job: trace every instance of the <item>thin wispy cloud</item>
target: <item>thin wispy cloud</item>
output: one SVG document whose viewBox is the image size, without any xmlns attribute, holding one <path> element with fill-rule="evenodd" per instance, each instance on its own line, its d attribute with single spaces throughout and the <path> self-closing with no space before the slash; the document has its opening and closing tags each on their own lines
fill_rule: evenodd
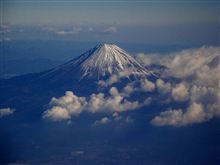
<svg viewBox="0 0 220 165">
<path fill-rule="evenodd" d="M 82 28 L 76 27 L 78 28 L 74 28 L 70 30 L 59 30 L 55 31 L 55 34 L 60 35 L 70 35 L 79 34 L 82 30 Z"/>
<path fill-rule="evenodd" d="M 103 33 L 106 34 L 113 34 L 117 32 L 118 30 L 116 27 L 112 26 L 109 27 L 103 30 Z"/>
<path fill-rule="evenodd" d="M 0 118 L 1 118 L 11 115 L 15 112 L 15 109 L 7 108 L 1 108 L 0 111 Z"/>
</svg>

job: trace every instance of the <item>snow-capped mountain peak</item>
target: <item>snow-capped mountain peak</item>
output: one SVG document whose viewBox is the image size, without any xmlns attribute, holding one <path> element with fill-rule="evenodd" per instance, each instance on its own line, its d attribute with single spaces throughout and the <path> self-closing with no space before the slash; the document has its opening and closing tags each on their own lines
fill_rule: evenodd
<svg viewBox="0 0 220 165">
<path fill-rule="evenodd" d="M 116 45 L 114 44 L 99 44 L 85 53 L 70 61 L 51 70 L 49 74 L 56 72 L 58 72 L 65 76 L 76 75 L 79 79 L 90 78 L 97 79 L 101 79 L 104 77 L 110 76 L 114 74 L 119 74 L 123 72 L 125 73 L 125 71 L 129 75 L 139 76 L 143 76 L 152 74 L 151 72 L 146 69 L 131 56 L 125 51 Z"/>
</svg>

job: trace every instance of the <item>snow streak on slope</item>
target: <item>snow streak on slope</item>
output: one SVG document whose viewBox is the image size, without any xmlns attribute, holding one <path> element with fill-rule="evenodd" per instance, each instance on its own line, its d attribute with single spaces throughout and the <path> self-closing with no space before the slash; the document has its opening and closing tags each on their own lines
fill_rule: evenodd
<svg viewBox="0 0 220 165">
<path fill-rule="evenodd" d="M 112 45 L 102 44 L 104 45 L 99 45 L 96 50 L 92 55 L 88 56 L 87 60 L 85 60 L 83 64 L 82 62 L 81 68 L 83 73 L 82 75 L 83 77 L 88 76 L 97 76 L 97 77 L 109 75 L 116 74 L 120 72 L 127 72 L 130 74 L 138 75 L 139 74 L 148 74 L 148 73 L 134 58 L 130 56 L 123 50 L 117 46 L 116 45 Z"/>
</svg>

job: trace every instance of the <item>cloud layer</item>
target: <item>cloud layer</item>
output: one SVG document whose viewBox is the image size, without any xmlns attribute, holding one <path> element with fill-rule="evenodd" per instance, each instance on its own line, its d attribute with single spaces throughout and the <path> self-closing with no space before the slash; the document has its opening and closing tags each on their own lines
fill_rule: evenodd
<svg viewBox="0 0 220 165">
<path fill-rule="evenodd" d="M 49 109 L 43 113 L 43 118 L 45 119 L 49 119 L 53 121 L 59 121 L 71 119 L 72 116 L 78 116 L 82 111 L 84 107 L 87 103 L 85 97 L 80 97 L 76 96 L 73 92 L 69 91 L 67 91 L 64 96 L 61 97 L 57 99 L 58 98 L 52 98 L 50 104 L 52 107 L 53 108 Z"/>
<path fill-rule="evenodd" d="M 52 98 L 50 102 L 50 104 L 51 108 L 47 110 L 43 113 L 43 119 L 48 119 L 52 121 L 59 121 L 68 120 L 75 116 L 79 115 L 83 112 L 95 113 L 100 112 L 109 112 L 111 113 L 118 112 L 118 113 L 130 110 L 133 110 L 145 105 L 149 104 L 150 100 L 151 99 L 147 99 L 142 103 L 137 102 L 139 101 L 129 101 L 124 97 L 126 94 L 122 92 L 121 94 L 116 87 L 112 87 L 109 91 L 109 95 L 108 96 L 103 93 L 93 94 L 90 95 L 89 98 L 81 97 L 79 97 L 72 92 L 71 91 L 67 91 L 64 96 L 63 96 L 59 98 Z"/>
<path fill-rule="evenodd" d="M 201 47 L 203 48 L 185 50 L 173 54 L 163 55 L 155 54 L 147 55 L 141 54 L 137 55 L 136 59 L 141 60 L 140 62 L 147 67 L 154 65 L 160 67 L 160 77 L 154 81 L 144 78 L 127 83 L 119 90 L 115 87 L 113 85 L 120 82 L 122 78 L 129 76 L 129 73 L 121 73 L 118 75 L 113 75 L 108 79 L 106 81 L 102 80 L 97 83 L 100 87 L 109 88 L 109 94 L 99 93 L 93 93 L 88 98 L 80 97 L 69 91 L 63 96 L 59 98 L 52 98 L 50 104 L 51 108 L 44 112 L 43 118 L 55 121 L 69 120 L 75 116 L 79 116 L 82 112 L 93 113 L 107 112 L 112 113 L 113 117 L 112 120 L 108 117 L 95 121 L 99 124 L 106 124 L 112 121 L 117 121 L 122 119 L 119 113 L 130 110 L 134 110 L 147 105 L 153 100 L 157 100 L 157 104 L 167 104 L 171 107 L 167 109 L 161 109 L 161 113 L 151 119 L 151 123 L 156 126 L 176 126 L 178 127 L 204 122 L 216 117 L 220 117 L 220 93 L 219 86 L 220 82 L 219 78 L 220 68 L 219 62 L 220 58 L 220 47 Z M 141 102 L 138 100 L 132 100 L 132 96 L 138 92 L 146 92 L 146 96 Z M 179 108 L 173 108 L 174 103 L 182 103 Z M 147 95 L 149 93 L 158 93 L 152 98 Z M 177 81 L 173 81 L 173 79 L 177 79 Z"/>
<path fill-rule="evenodd" d="M 199 123 L 204 122 L 213 118 L 214 117 L 220 117 L 220 90 L 219 86 L 220 82 L 220 67 L 219 63 L 220 55 L 220 47 L 201 47 L 203 48 L 186 50 L 167 57 L 167 60 L 163 59 L 158 63 L 165 65 L 168 69 L 163 73 L 166 77 L 168 76 L 177 78 L 181 80 L 180 84 L 175 84 L 172 86 L 171 95 L 174 101 L 181 101 L 183 102 L 189 100 L 188 108 L 184 109 L 170 109 L 166 111 L 161 113 L 152 120 L 152 124 L 159 126 L 167 125 L 178 126 L 183 126 L 194 123 Z M 164 87 L 164 83 L 158 81 L 157 85 L 158 84 L 163 91 L 168 91 L 170 84 Z"/>
</svg>

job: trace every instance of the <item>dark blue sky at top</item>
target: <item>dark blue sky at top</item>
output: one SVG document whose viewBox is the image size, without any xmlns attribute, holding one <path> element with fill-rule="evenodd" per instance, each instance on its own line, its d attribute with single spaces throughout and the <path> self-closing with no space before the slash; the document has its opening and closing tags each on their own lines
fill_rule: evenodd
<svg viewBox="0 0 220 165">
<path fill-rule="evenodd" d="M 19 39 L 25 40 L 30 39 L 55 39 L 62 40 L 85 41 L 118 42 L 143 43 L 152 44 L 187 44 L 214 45 L 218 44 L 219 16 L 219 2 L 210 0 L 194 0 L 190 1 L 172 0 L 164 1 L 158 0 L 152 1 L 136 0 L 128 0 L 112 1 L 106 0 L 102 1 L 98 0 L 84 0 L 80 1 L 62 0 L 41 0 L 37 1 L 31 0 L 22 0 L 18 1 L 12 0 L 1 0 L 1 24 L 10 26 L 10 31 L 1 36 L 2 38 Z"/>
</svg>

